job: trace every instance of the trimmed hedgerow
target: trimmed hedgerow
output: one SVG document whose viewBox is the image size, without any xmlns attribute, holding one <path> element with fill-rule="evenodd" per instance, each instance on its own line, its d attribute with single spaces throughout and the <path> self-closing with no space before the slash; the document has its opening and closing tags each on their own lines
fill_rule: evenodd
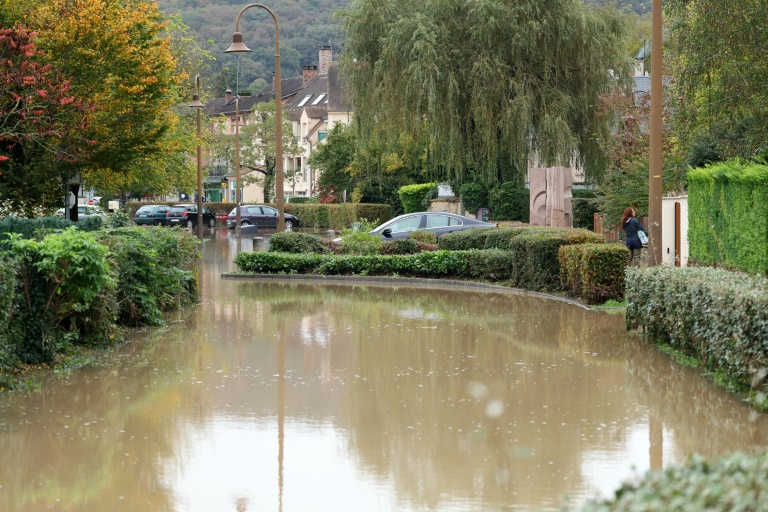
<svg viewBox="0 0 768 512">
<path fill-rule="evenodd" d="M 620 244 L 591 243 L 561 246 L 558 252 L 558 259 L 560 267 L 560 278 L 561 288 L 570 295 L 579 298 L 589 304 L 599 304 L 611 299 L 621 300 L 624 295 L 624 270 L 627 264 L 629 252 L 625 246 Z"/>
<path fill-rule="evenodd" d="M 241 272 L 250 273 L 279 274 L 312 273 L 316 270 L 322 260 L 323 256 L 319 254 L 310 253 L 306 254 L 298 254 L 271 252 L 241 252 L 235 258 L 233 262 L 239 266 Z"/>
<path fill-rule="evenodd" d="M 418 242 L 422 243 L 431 244 L 437 244 L 438 236 L 434 232 L 424 229 L 419 230 L 414 230 L 409 233 L 409 238 L 413 239 Z"/>
<path fill-rule="evenodd" d="M 494 249 L 489 250 L 469 251 L 464 253 L 466 261 L 466 274 L 460 277 L 466 277 L 483 281 L 508 281 L 513 279 L 515 275 L 516 267 L 513 254 L 509 251 Z"/>
<path fill-rule="evenodd" d="M 639 481 L 625 484 L 616 491 L 612 499 L 588 502 L 580 507 L 580 512 L 667 512 L 673 510 L 677 512 L 695 512 L 704 511 L 717 512 L 736 511 L 755 512 L 768 509 L 768 488 L 765 484 L 765 478 L 768 473 L 768 454 L 760 451 L 752 454 L 736 453 L 714 461 L 709 461 L 695 454 L 686 466 L 666 468 L 662 471 L 650 471 Z"/>
<path fill-rule="evenodd" d="M 445 234 L 437 239 L 437 244 L 441 250 L 460 250 L 483 249 L 486 247 L 486 242 L 490 232 L 501 229 L 502 228 L 474 228 Z"/>
<path fill-rule="evenodd" d="M 768 273 L 768 165 L 731 161 L 717 164 L 710 167 L 691 170 L 688 174 L 689 239 L 691 259 L 700 263 L 719 264 L 751 272 Z"/>
<path fill-rule="evenodd" d="M 321 237 L 307 233 L 293 232 L 280 232 L 272 235 L 268 252 L 303 253 L 312 253 L 321 254 L 329 252 L 328 248 L 324 244 Z"/>
<path fill-rule="evenodd" d="M 490 192 L 490 205 L 494 221 L 500 221 L 504 220 L 511 221 L 517 221 L 528 223 L 530 216 L 530 190 L 523 188 L 512 182 L 506 182 Z"/>
<path fill-rule="evenodd" d="M 420 252 L 419 245 L 416 240 L 409 238 L 404 238 L 402 239 L 395 239 L 391 241 L 386 241 L 381 244 L 378 251 L 382 254 L 412 254 Z"/>
<path fill-rule="evenodd" d="M 642 329 L 656 342 L 670 344 L 682 351 L 699 358 L 710 371 L 723 372 L 732 380 L 746 386 L 753 384 L 753 379 L 768 367 L 768 279 L 737 272 L 713 268 L 684 268 L 660 266 L 645 269 L 631 268 L 626 269 L 626 323 L 628 329 Z"/>
<path fill-rule="evenodd" d="M 416 184 L 403 186 L 398 190 L 398 194 L 404 209 L 404 213 L 409 213 L 422 211 L 426 210 L 427 203 L 435 194 L 437 190 L 437 183 L 427 183 L 423 184 Z"/>
</svg>

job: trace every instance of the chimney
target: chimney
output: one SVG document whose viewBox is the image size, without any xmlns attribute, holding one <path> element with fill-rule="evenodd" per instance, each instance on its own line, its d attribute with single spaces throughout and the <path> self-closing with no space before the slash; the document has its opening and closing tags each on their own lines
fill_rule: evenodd
<svg viewBox="0 0 768 512">
<path fill-rule="evenodd" d="M 227 89 L 225 92 L 226 96 L 225 100 L 225 104 L 229 104 L 231 102 L 232 98 L 232 93 L 231 89 Z"/>
<path fill-rule="evenodd" d="M 303 66 L 302 68 L 303 82 L 304 86 L 308 82 L 315 76 L 316 76 L 318 72 L 317 70 L 317 66 Z"/>
<path fill-rule="evenodd" d="M 332 46 L 324 46 L 320 45 L 319 48 L 319 69 L 318 74 L 323 75 L 327 75 L 329 65 L 328 63 L 332 61 L 333 55 L 333 51 Z"/>
</svg>

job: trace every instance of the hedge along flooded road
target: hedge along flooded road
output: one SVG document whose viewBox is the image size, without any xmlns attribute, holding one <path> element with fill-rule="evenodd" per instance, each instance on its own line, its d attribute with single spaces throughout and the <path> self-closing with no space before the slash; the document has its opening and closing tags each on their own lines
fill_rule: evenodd
<svg viewBox="0 0 768 512">
<path fill-rule="evenodd" d="M 674 364 L 636 336 L 625 333 L 623 316 L 529 296 L 424 286 L 221 280 L 220 273 L 230 271 L 234 245 L 223 231 L 204 244 L 203 303 L 171 317 L 166 327 L 136 332 L 127 345 L 101 359 L 100 364 L 44 383 L 41 393 L 0 395 L 0 511 L 64 510 L 197 511 L 245 510 L 298 511 L 555 510 L 567 499 L 576 504 L 595 494 L 607 495 L 634 472 L 685 462 L 694 451 L 710 457 L 767 444 L 768 422 L 730 396 Z"/>
</svg>

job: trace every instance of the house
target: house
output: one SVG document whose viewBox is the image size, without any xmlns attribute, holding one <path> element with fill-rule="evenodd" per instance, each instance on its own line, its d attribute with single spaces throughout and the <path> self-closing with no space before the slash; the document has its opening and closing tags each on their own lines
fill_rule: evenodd
<svg viewBox="0 0 768 512">
<path fill-rule="evenodd" d="M 311 196 L 318 177 L 308 165 L 308 158 L 336 121 L 349 124 L 352 114 L 342 90 L 337 62 L 333 61 L 333 50 L 331 46 L 319 46 L 318 66 L 303 66 L 301 76 L 281 79 L 281 100 L 291 123 L 293 133 L 304 151 L 298 156 L 285 156 L 283 168 L 286 177 L 283 188 L 289 202 L 291 196 L 306 197 Z M 240 94 L 239 100 L 229 89 L 224 97 L 212 99 L 202 111 L 215 122 L 223 116 L 228 120 L 227 133 L 234 134 L 237 122 L 242 126 L 249 124 L 256 104 L 274 99 L 275 89 L 274 82 L 258 95 Z M 206 198 L 211 201 L 235 202 L 235 170 L 225 162 L 208 162 L 209 175 L 204 184 Z M 248 203 L 264 202 L 264 191 L 260 184 L 245 184 L 242 201 Z M 245 177 L 253 171 L 241 169 L 241 176 Z"/>
</svg>

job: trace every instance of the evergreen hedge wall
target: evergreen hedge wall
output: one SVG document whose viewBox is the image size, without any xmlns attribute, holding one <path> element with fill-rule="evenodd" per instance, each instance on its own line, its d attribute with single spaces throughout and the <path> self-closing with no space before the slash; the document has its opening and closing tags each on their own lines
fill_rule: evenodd
<svg viewBox="0 0 768 512">
<path fill-rule="evenodd" d="M 524 223 L 528 223 L 530 219 L 530 191 L 511 182 L 501 184 L 498 188 L 491 191 L 490 196 L 491 218 L 495 221 L 519 221 Z"/>
<path fill-rule="evenodd" d="M 768 274 L 768 165 L 730 161 L 703 168 L 691 170 L 688 174 L 689 242 L 689 253 L 692 260 L 705 264 L 718 264 L 756 273 Z"/>
<path fill-rule="evenodd" d="M 429 199 L 435 196 L 437 189 L 437 183 L 426 183 L 422 184 L 407 185 L 398 189 L 398 194 L 404 209 L 404 213 L 409 213 L 422 211 L 426 210 Z"/>
</svg>

